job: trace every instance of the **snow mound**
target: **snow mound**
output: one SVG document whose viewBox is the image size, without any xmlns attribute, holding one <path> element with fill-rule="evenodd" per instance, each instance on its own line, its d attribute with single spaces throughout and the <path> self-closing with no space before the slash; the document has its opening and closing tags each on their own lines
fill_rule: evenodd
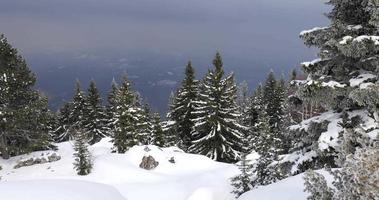
<svg viewBox="0 0 379 200">
<path fill-rule="evenodd" d="M 224 196 L 229 196 L 230 194 L 225 195 L 225 192 L 227 191 L 222 191 L 221 189 L 211 188 L 200 188 L 196 190 L 195 190 L 187 200 L 212 200 L 210 199 L 219 200 L 226 200 L 231 199 L 226 197 Z"/>
<path fill-rule="evenodd" d="M 296 175 L 269 185 L 265 186 L 258 187 L 258 188 L 240 195 L 242 196 L 237 200 L 279 200 L 277 199 L 284 200 L 303 200 L 307 199 L 308 193 L 304 191 L 305 187 L 304 186 L 304 178 L 303 180 L 304 173 L 302 174 Z M 323 174 L 329 185 L 333 179 L 331 175 L 327 172 L 323 170 L 320 170 L 319 173 Z"/>
<path fill-rule="evenodd" d="M 31 181 L 0 182 L 0 199 L 7 200 L 53 200 L 102 200 L 106 199 L 117 200 L 126 200 L 115 188 L 102 184 L 83 181 L 73 180 L 35 180 Z"/>
<path fill-rule="evenodd" d="M 105 138 L 98 143 L 89 147 L 93 160 L 94 165 L 91 173 L 86 176 L 78 176 L 73 168 L 73 145 L 70 141 L 56 144 L 59 150 L 56 153 L 60 155 L 61 159 L 55 162 L 46 163 L 14 169 L 14 165 L 21 160 L 37 157 L 43 154 L 52 153 L 52 151 L 44 151 L 36 152 L 19 156 L 6 160 L 0 159 L 0 166 L 2 166 L 2 170 L 0 170 L 0 193 L 6 191 L 13 186 L 18 184 L 23 185 L 25 181 L 33 181 L 38 180 L 51 181 L 51 190 L 57 190 L 55 185 L 62 185 L 61 181 L 85 181 L 86 183 L 103 184 L 107 185 L 122 195 L 125 199 L 132 200 L 186 200 L 192 195 L 198 197 L 203 195 L 208 200 L 214 200 L 233 199 L 230 193 L 232 189 L 230 185 L 230 178 L 238 174 L 239 170 L 235 165 L 216 162 L 205 156 L 185 153 L 181 150 L 175 147 L 163 148 L 151 145 L 143 146 L 133 146 L 126 154 L 111 153 L 112 145 L 109 138 Z M 159 164 L 154 170 L 146 170 L 139 167 L 143 157 L 151 155 Z M 207 192 L 201 192 L 202 188 L 207 188 Z M 42 183 L 37 183 L 41 185 L 39 188 L 43 188 Z M 0 199 L 9 199 L 11 198 L 1 198 Z M 114 199 L 110 198 L 102 198 L 105 199 Z"/>
</svg>

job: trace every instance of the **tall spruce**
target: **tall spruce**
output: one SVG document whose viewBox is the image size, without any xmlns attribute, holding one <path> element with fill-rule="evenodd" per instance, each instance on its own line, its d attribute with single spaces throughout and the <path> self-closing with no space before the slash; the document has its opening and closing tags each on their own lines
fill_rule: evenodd
<svg viewBox="0 0 379 200">
<path fill-rule="evenodd" d="M 235 196 L 237 198 L 244 193 L 252 189 L 251 180 L 253 173 L 252 175 L 253 164 L 251 164 L 251 160 L 248 160 L 246 156 L 246 154 L 244 154 L 241 159 L 241 160 L 237 165 L 241 173 L 231 179 L 231 184 L 234 188 L 234 190 L 232 192 Z"/>
<path fill-rule="evenodd" d="M 93 80 L 91 80 L 87 93 L 85 100 L 84 113 L 83 126 L 88 136 L 88 141 L 91 145 L 99 141 L 107 135 L 108 131 L 106 124 L 106 117 L 105 110 L 102 104 L 100 95 L 95 83 Z"/>
<path fill-rule="evenodd" d="M 57 116 L 57 123 L 58 125 L 54 133 L 54 140 L 57 142 L 63 142 L 69 140 L 70 133 L 69 132 L 71 124 L 70 119 L 71 106 L 72 106 L 71 102 L 65 102 L 58 111 Z"/>
<path fill-rule="evenodd" d="M 152 132 L 151 130 L 152 139 L 151 144 L 161 147 L 167 146 L 166 145 L 165 137 L 164 132 L 161 123 L 160 117 L 158 113 L 153 113 L 151 121 L 152 125 Z"/>
<path fill-rule="evenodd" d="M 1 156 L 6 159 L 12 156 L 17 155 L 35 150 L 43 149 L 48 147 L 50 142 L 50 138 L 46 124 L 47 115 L 49 115 L 49 111 L 47 107 L 47 99 L 39 94 L 39 92 L 33 89 L 36 79 L 35 75 L 30 71 L 24 59 L 18 54 L 17 50 L 10 45 L 4 35 L 0 34 L 0 148 Z"/>
<path fill-rule="evenodd" d="M 92 166 L 92 160 L 91 155 L 88 149 L 88 142 L 87 134 L 82 130 L 72 130 L 75 132 L 74 141 L 74 151 L 75 151 L 73 155 L 74 157 L 74 161 L 73 166 L 74 164 L 74 169 L 76 170 L 78 175 L 87 175 L 91 172 Z"/>
<path fill-rule="evenodd" d="M 136 124 L 135 115 L 138 112 L 135 108 L 135 104 L 136 98 L 134 93 L 131 89 L 130 83 L 126 75 L 124 75 L 122 84 L 120 87 L 116 97 L 117 105 L 117 115 L 118 117 L 115 132 L 113 136 L 112 143 L 113 141 L 114 150 L 119 153 L 124 153 L 131 147 L 138 144 L 138 138 L 136 134 L 136 129 L 135 122 Z"/>
<path fill-rule="evenodd" d="M 205 155 L 215 160 L 225 162 L 234 162 L 240 159 L 241 153 L 245 151 L 243 141 L 244 131 L 247 129 L 238 122 L 241 115 L 236 104 L 236 86 L 234 80 L 234 76 L 230 75 L 223 79 L 224 75 L 223 64 L 220 54 L 218 52 L 213 61 L 214 69 L 209 70 L 200 87 L 199 99 L 196 103 L 195 110 L 193 113 L 198 117 L 194 120 L 195 126 L 191 136 L 195 139 L 189 149 L 191 152 Z"/>
<path fill-rule="evenodd" d="M 174 126 L 180 140 L 179 147 L 185 150 L 192 144 L 193 138 L 191 134 L 194 124 L 193 120 L 197 117 L 194 113 L 195 101 L 197 100 L 198 90 L 198 82 L 195 78 L 195 72 L 190 61 L 188 63 L 185 69 L 185 77 L 180 88 L 179 88 L 174 97 L 175 99 L 170 106 L 170 111 L 167 116 L 172 122 L 171 126 Z"/>
<path fill-rule="evenodd" d="M 111 86 L 111 88 L 108 94 L 107 101 L 108 103 L 106 107 L 106 112 L 107 124 L 108 132 L 107 134 L 111 136 L 114 134 L 117 126 L 118 117 L 119 117 L 117 109 L 118 104 L 117 101 L 117 96 L 119 92 L 119 89 L 117 84 L 115 80 L 113 79 Z"/>
<path fill-rule="evenodd" d="M 71 111 L 69 115 L 70 124 L 71 126 L 77 128 L 75 129 L 83 128 L 83 124 L 85 117 L 85 95 L 81 88 L 79 80 L 76 81 L 75 92 L 71 105 Z"/>
</svg>

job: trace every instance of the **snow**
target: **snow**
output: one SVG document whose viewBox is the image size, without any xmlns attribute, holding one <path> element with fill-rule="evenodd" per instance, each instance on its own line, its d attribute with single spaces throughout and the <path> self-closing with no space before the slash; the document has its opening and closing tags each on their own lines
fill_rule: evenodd
<svg viewBox="0 0 379 200">
<path fill-rule="evenodd" d="M 238 200 L 279 200 L 277 199 L 284 200 L 305 200 L 309 194 L 304 191 L 304 182 L 303 178 L 304 174 L 300 174 L 295 176 L 282 180 L 270 185 L 258 187 L 258 188 L 248 192 L 242 194 Z M 334 178 L 328 173 L 324 170 L 320 170 L 316 172 L 323 174 L 326 179 L 329 186 Z"/>
<path fill-rule="evenodd" d="M 319 123 L 325 121 L 329 121 L 328 128 L 327 126 L 327 131 L 323 132 L 319 138 L 319 150 L 325 150 L 330 147 L 334 147 L 338 146 L 338 136 L 342 129 L 339 124 L 342 120 L 340 116 L 342 114 L 330 111 L 322 114 L 318 116 L 305 120 L 298 125 L 294 125 L 289 128 L 293 130 L 298 129 L 302 129 L 307 130 L 311 122 L 315 122 Z M 369 114 L 366 110 L 357 110 L 348 113 L 350 117 L 359 116 L 362 118 L 363 124 L 360 124 L 365 131 L 379 127 L 377 123 Z"/>
<path fill-rule="evenodd" d="M 321 86 L 322 85 L 324 87 L 338 88 L 342 88 L 346 86 L 345 84 L 342 84 L 338 82 L 334 81 L 330 81 L 326 82 L 322 82 Z"/>
<path fill-rule="evenodd" d="M 354 42 L 361 42 L 366 40 L 370 40 L 374 42 L 375 45 L 379 45 L 379 36 L 372 36 L 366 35 L 362 35 L 354 38 L 351 36 L 344 36 L 340 42 L 339 43 L 339 44 L 344 45 L 345 45 L 349 42 L 353 41 Z"/>
<path fill-rule="evenodd" d="M 378 76 L 368 73 L 365 73 L 361 74 L 355 78 L 350 79 L 350 86 L 353 87 L 363 86 L 359 88 L 366 87 L 367 87 L 367 84 L 361 85 L 364 83 L 369 80 L 374 79 L 378 78 L 376 77 Z"/>
<path fill-rule="evenodd" d="M 102 200 L 106 199 L 117 200 L 126 200 L 114 187 L 102 184 L 90 182 L 75 180 L 29 180 L 27 181 L 20 181 L 0 182 L 0 199 L 7 200 L 33 200 L 31 199 L 40 200 L 52 200 L 50 199 L 59 200 Z"/>
<path fill-rule="evenodd" d="M 320 58 L 316 58 L 318 59 L 313 59 L 315 60 L 308 62 L 304 62 L 300 64 L 303 66 L 308 67 L 312 65 L 314 65 L 319 62 L 322 61 Z"/>
<path fill-rule="evenodd" d="M 315 27 L 309 30 L 305 30 L 300 33 L 300 37 L 301 36 L 312 33 L 313 32 L 327 29 L 328 28 L 330 27 Z"/>
<path fill-rule="evenodd" d="M 93 158 L 94 168 L 88 176 L 78 176 L 73 169 L 73 151 L 71 142 L 58 143 L 58 154 L 62 157 L 59 161 L 14 169 L 14 167 L 19 161 L 53 152 L 51 151 L 44 151 L 13 157 L 7 160 L 0 159 L 0 166 L 4 169 L 0 171 L 0 199 L 19 199 L 2 195 L 14 195 L 20 190 L 12 189 L 22 187 L 29 182 L 36 186 L 27 191 L 31 193 L 46 194 L 57 192 L 59 197 L 53 199 L 64 199 L 77 200 L 71 197 L 70 191 L 75 191 L 81 188 L 93 188 L 87 195 L 77 199 L 86 200 L 109 199 L 116 200 L 120 199 L 137 200 L 186 200 L 190 198 L 194 199 L 221 200 L 233 199 L 234 195 L 230 194 L 231 188 L 229 179 L 240 172 L 235 165 L 216 162 L 204 156 L 185 153 L 176 147 L 162 148 L 155 146 L 135 146 L 124 154 L 111 153 L 112 145 L 109 138 L 106 138 L 90 147 Z M 144 155 L 152 155 L 159 163 L 158 167 L 149 171 L 138 167 Z M 23 194 L 19 194 L 20 198 L 32 200 L 45 200 L 37 195 L 36 198 L 24 198 Z M 175 163 L 168 162 L 174 156 Z M 109 197 L 101 199 L 106 193 Z M 44 198 L 51 200 L 51 195 Z M 65 185 L 74 185 L 66 188 Z"/>
</svg>

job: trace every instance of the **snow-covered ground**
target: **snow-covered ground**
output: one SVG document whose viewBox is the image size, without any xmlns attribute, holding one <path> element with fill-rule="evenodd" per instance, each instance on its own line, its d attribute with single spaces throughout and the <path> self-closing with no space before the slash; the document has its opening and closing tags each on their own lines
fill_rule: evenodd
<svg viewBox="0 0 379 200">
<path fill-rule="evenodd" d="M 304 180 L 303 178 L 304 174 L 300 174 L 277 182 L 273 184 L 267 186 L 259 187 L 242 195 L 238 200 L 306 200 L 309 195 L 308 193 L 304 191 Z M 331 174 L 323 170 L 316 171 L 322 174 L 326 178 L 327 182 L 331 185 L 332 179 L 333 181 Z"/>
<path fill-rule="evenodd" d="M 51 151 L 43 151 L 15 157 L 5 160 L 0 159 L 0 178 L 0 200 L 25 200 L 101 200 L 105 199 L 116 200 L 233 200 L 234 196 L 230 193 L 232 189 L 228 180 L 239 172 L 234 165 L 216 162 L 204 156 L 184 153 L 179 149 L 173 147 L 169 148 L 161 148 L 154 146 L 136 146 L 132 148 L 125 154 L 110 153 L 112 145 L 107 138 L 89 148 L 93 156 L 94 166 L 92 173 L 86 176 L 78 176 L 73 169 L 73 151 L 71 142 L 59 143 L 57 154 L 61 155 L 61 160 L 55 162 L 40 164 L 14 169 L 15 164 L 31 158 L 39 158 L 51 155 Z M 303 190 L 303 184 L 302 175 L 298 175 L 268 186 L 258 188 L 242 196 L 242 200 L 264 200 L 287 199 L 295 200 L 306 199 L 306 194 Z M 152 155 L 159 163 L 158 167 L 150 171 L 141 169 L 139 165 L 144 155 Z M 255 160 L 258 155 L 252 154 L 250 159 Z M 168 162 L 174 156 L 175 163 Z"/>
<path fill-rule="evenodd" d="M 234 199 L 230 193 L 232 189 L 229 183 L 229 178 L 237 174 L 238 170 L 234 165 L 216 162 L 204 156 L 184 153 L 176 148 L 161 148 L 154 146 L 147 146 L 151 150 L 147 152 L 146 146 L 136 146 L 132 148 L 125 154 L 119 154 L 111 153 L 111 144 L 107 138 L 89 148 L 93 155 L 94 167 L 92 173 L 86 176 L 78 176 L 73 169 L 73 151 L 71 142 L 59 143 L 57 153 L 62 157 L 59 161 L 14 169 L 15 165 L 21 160 L 25 160 L 34 157 L 42 157 L 50 151 L 35 152 L 27 155 L 14 157 L 8 160 L 0 160 L 0 166 L 4 169 L 0 170 L 0 199 L 15 200 L 21 199 L 38 200 L 64 199 L 77 200 L 88 200 L 107 199 L 116 200 L 120 199 L 137 200 L 182 200 L 193 199 L 200 200 L 204 199 L 211 200 L 223 200 Z M 139 168 L 143 155 L 152 155 L 159 163 L 158 167 L 150 171 Z M 174 156 L 175 163 L 168 162 Z M 101 198 L 107 196 L 109 198 Z"/>
</svg>

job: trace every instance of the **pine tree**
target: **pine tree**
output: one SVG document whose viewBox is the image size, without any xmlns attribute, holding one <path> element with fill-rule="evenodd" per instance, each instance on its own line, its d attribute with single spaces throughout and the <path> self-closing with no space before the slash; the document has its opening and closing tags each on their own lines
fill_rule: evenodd
<svg viewBox="0 0 379 200">
<path fill-rule="evenodd" d="M 130 83 L 125 74 L 124 76 L 122 85 L 120 86 L 119 91 L 116 97 L 117 105 L 117 114 L 118 118 L 115 132 L 112 139 L 115 151 L 119 153 L 124 153 L 131 147 L 139 144 L 138 139 L 136 133 L 136 121 L 134 115 L 138 112 L 135 108 L 135 103 L 136 99 L 135 95 L 131 89 Z"/>
<path fill-rule="evenodd" d="M 112 136 L 117 128 L 118 127 L 116 127 L 119 116 L 117 110 L 118 103 L 117 102 L 117 96 L 119 92 L 119 89 L 117 84 L 115 80 L 113 79 L 111 86 L 111 89 L 108 94 L 108 104 L 106 108 L 107 124 L 108 131 L 107 135 L 108 135 Z"/>
<path fill-rule="evenodd" d="M 97 89 L 94 81 L 92 80 L 90 83 L 85 100 L 84 111 L 83 127 L 86 132 L 88 136 L 88 141 L 91 145 L 99 141 L 106 136 L 107 136 L 108 130 L 107 126 L 106 125 L 106 116 L 104 107 L 102 106 L 101 99 L 100 95 Z"/>
<path fill-rule="evenodd" d="M 138 105 L 137 110 L 138 108 L 138 113 L 135 117 L 137 130 L 136 133 L 138 140 L 139 144 L 145 145 L 150 144 L 152 144 L 154 139 L 154 135 L 152 134 L 153 130 L 153 115 L 150 106 L 146 104 L 143 106 Z"/>
<path fill-rule="evenodd" d="M 251 177 L 253 176 L 252 172 L 253 166 L 251 163 L 251 161 L 246 158 L 246 154 L 244 154 L 241 159 L 241 160 L 237 165 L 241 172 L 240 174 L 236 176 L 231 179 L 231 184 L 234 188 L 234 190 L 232 192 L 236 197 L 237 198 L 242 194 L 252 189 L 251 181 Z"/>
<path fill-rule="evenodd" d="M 70 119 L 71 105 L 72 107 L 71 102 L 64 102 L 62 106 L 58 111 L 57 116 L 57 127 L 54 132 L 54 138 L 56 142 L 63 142 L 69 140 L 69 135 L 70 135 L 69 131 L 71 124 Z"/>
<path fill-rule="evenodd" d="M 307 199 L 318 200 L 348 200 L 352 199 L 357 200 L 364 200 L 368 199 L 373 200 L 379 198 L 379 185 L 377 184 L 379 180 L 379 170 L 378 172 L 379 164 L 379 142 L 375 142 L 364 148 L 357 148 L 354 154 L 352 154 L 346 158 L 346 160 L 340 169 L 337 169 L 331 172 L 334 176 L 335 181 L 333 182 L 334 188 L 331 188 L 327 186 L 325 179 L 321 174 L 309 173 L 305 176 L 305 181 L 306 191 L 308 191 L 312 194 Z"/>
<path fill-rule="evenodd" d="M 92 166 L 92 160 L 91 155 L 88 149 L 88 139 L 86 134 L 81 130 L 74 130 L 75 132 L 74 154 L 73 154 L 75 159 L 73 164 L 74 166 L 75 171 L 76 170 L 78 175 L 87 175 L 91 172 Z"/>
<path fill-rule="evenodd" d="M 162 147 L 165 146 L 165 137 L 163 129 L 161 123 L 160 117 L 158 113 L 154 113 L 152 117 L 152 131 L 151 133 L 153 137 L 152 136 L 152 140 L 151 144 Z"/>
<path fill-rule="evenodd" d="M 195 139 L 189 149 L 190 152 L 205 155 L 215 160 L 225 162 L 234 162 L 240 159 L 241 153 L 247 150 L 243 148 L 243 138 L 246 127 L 239 124 L 239 119 L 241 115 L 236 104 L 236 86 L 234 82 L 234 76 L 231 75 L 223 79 L 224 73 L 222 60 L 220 54 L 218 53 L 213 61 L 214 69 L 209 71 L 201 85 L 199 96 L 200 99 L 196 103 L 194 114 L 198 117 L 194 120 L 195 124 L 195 129 L 192 134 Z"/>
<path fill-rule="evenodd" d="M 375 121 L 379 121 L 378 107 L 379 103 L 377 99 L 378 84 L 377 83 L 377 68 L 379 60 L 378 37 L 378 2 L 369 0 L 331 0 L 327 2 L 331 6 L 331 10 L 327 15 L 331 22 L 329 26 L 321 28 L 316 28 L 307 31 L 303 31 L 300 36 L 308 47 L 315 47 L 319 49 L 319 58 L 311 62 L 302 63 L 302 69 L 308 76 L 306 80 L 299 82 L 300 85 L 296 95 L 303 101 L 312 105 L 320 105 L 330 111 L 339 112 L 346 110 L 352 111 L 360 109 L 369 111 Z M 333 158 L 337 148 L 328 148 L 320 149 L 317 142 L 322 131 L 328 128 L 328 121 L 324 122 L 312 122 L 309 124 L 321 124 L 319 130 L 309 127 L 307 133 L 300 131 L 291 135 L 296 136 L 291 140 L 300 142 L 293 145 L 300 147 L 298 152 L 307 153 L 313 151 L 318 153 L 312 158 L 312 162 L 318 164 L 304 165 L 302 171 L 311 168 L 319 168 L 326 165 L 333 166 L 336 164 Z M 346 138 L 345 144 L 341 143 L 347 147 L 350 140 L 348 134 L 352 135 L 352 129 L 346 129 L 339 138 Z M 343 156 L 341 161 L 345 163 Z M 325 160 L 324 154 L 328 156 Z M 309 140 L 304 143 L 304 139 Z M 314 141 L 309 142 L 310 138 Z"/>
<path fill-rule="evenodd" d="M 170 115 L 168 112 L 167 116 L 168 120 L 162 122 L 161 124 L 164 134 L 164 139 L 166 148 L 167 147 L 174 146 L 178 146 L 179 142 L 179 138 L 177 132 L 178 132 L 177 129 L 176 122 L 172 120 L 168 117 Z M 174 105 L 176 100 L 175 97 L 176 96 L 175 92 L 171 92 L 170 96 L 169 97 L 169 101 L 168 105 L 169 109 L 172 105 Z"/>
<path fill-rule="evenodd" d="M 193 68 L 191 62 L 188 62 L 185 71 L 185 77 L 183 81 L 181 86 L 176 93 L 174 103 L 170 105 L 170 110 L 167 116 L 173 123 L 172 126 L 175 126 L 175 129 L 178 135 L 180 140 L 179 147 L 186 151 L 191 144 L 193 139 L 191 133 L 194 126 L 193 120 L 197 117 L 194 113 L 194 106 L 197 99 L 198 91 L 198 82 L 195 78 L 195 73 Z"/>
<path fill-rule="evenodd" d="M 71 104 L 71 111 L 69 115 L 69 119 L 70 123 L 71 126 L 77 128 L 83 128 L 83 124 L 85 116 L 85 96 L 81 88 L 79 80 L 77 80 L 76 83 L 75 93 L 73 97 L 73 100 Z"/>
<path fill-rule="evenodd" d="M 41 96 L 37 91 L 33 89 L 36 79 L 35 75 L 30 71 L 24 59 L 18 53 L 8 42 L 6 38 L 1 33 L 0 38 L 0 148 L 1 156 L 6 159 L 12 156 L 36 150 L 44 149 L 49 147 L 51 139 L 49 133 L 46 120 L 50 112 L 47 107 L 47 99 Z"/>
<path fill-rule="evenodd" d="M 246 132 L 245 140 L 246 146 L 247 146 L 249 151 L 253 150 L 259 146 L 260 145 L 258 137 L 259 136 L 258 131 L 259 117 L 264 110 L 265 106 L 263 101 L 262 86 L 263 85 L 258 85 L 258 86 L 249 99 L 245 109 L 245 112 L 243 114 L 242 124 L 248 128 Z"/>
<path fill-rule="evenodd" d="M 311 194 L 307 198 L 307 200 L 333 200 L 334 190 L 328 187 L 327 183 L 323 175 L 320 174 L 311 170 L 309 172 L 308 170 L 304 177 L 305 191 Z"/>
</svg>

